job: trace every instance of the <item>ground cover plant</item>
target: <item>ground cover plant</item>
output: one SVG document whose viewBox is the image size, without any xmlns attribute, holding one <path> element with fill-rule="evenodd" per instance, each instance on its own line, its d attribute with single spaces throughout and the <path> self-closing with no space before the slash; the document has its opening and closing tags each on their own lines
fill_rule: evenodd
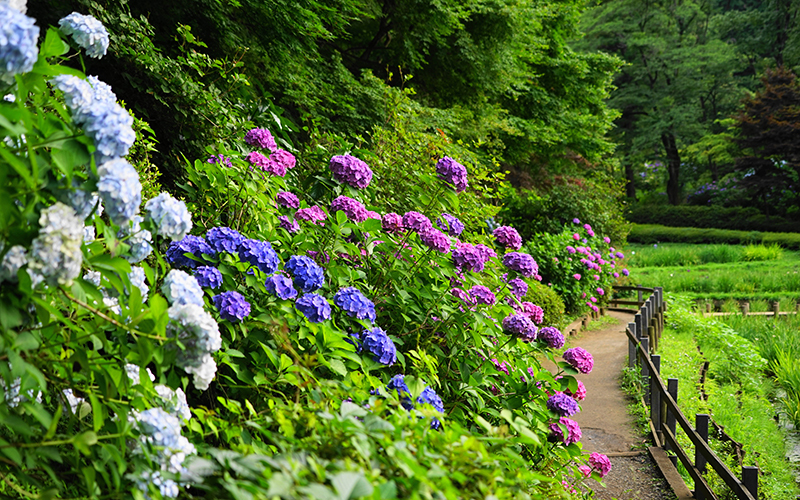
<svg viewBox="0 0 800 500">
<path fill-rule="evenodd" d="M 627 241 L 644 244 L 659 244 L 664 242 L 702 244 L 749 244 L 754 243 L 777 244 L 784 248 L 796 250 L 800 249 L 800 234 L 796 233 L 745 231 L 684 227 L 679 228 L 656 225 L 632 224 Z"/>
<path fill-rule="evenodd" d="M 0 410 L 0 494 L 18 497 L 185 498 L 571 498 L 584 477 L 602 478 L 611 466 L 604 455 L 583 456 L 578 425 L 568 417 L 579 411 L 579 376 L 592 370 L 592 355 L 577 346 L 564 350 L 564 337 L 555 326 L 564 308 L 552 295 L 558 283 L 578 297 L 580 279 L 562 274 L 582 267 L 598 274 L 581 284 L 596 301 L 568 300 L 571 312 L 597 306 L 620 258 L 589 226 L 570 231 L 582 247 L 558 250 L 581 255 L 563 267 L 538 265 L 515 228 L 473 224 L 492 215 L 496 208 L 472 203 L 467 167 L 433 149 L 410 191 L 417 208 L 400 215 L 373 204 L 378 181 L 368 164 L 348 151 L 336 151 L 314 177 L 301 174 L 298 159 L 264 127 L 249 130 L 236 149 L 219 146 L 213 155 L 189 162 L 181 201 L 165 191 L 145 200 L 141 178 L 126 158 L 135 140 L 133 120 L 106 83 L 63 65 L 66 58 L 103 57 L 110 39 L 98 20 L 74 12 L 42 34 L 32 19 L 7 4 L 0 4 L 0 32 L 8 35 L 0 47 L 0 78 L 8 93 L 0 106 L 0 240 L 0 384 L 3 394 Z M 541 369 L 540 355 L 556 361 L 557 374 Z M 543 253 L 548 263 L 560 257 Z"/>
<path fill-rule="evenodd" d="M 727 245 L 715 244 L 703 245 L 663 243 L 662 244 L 646 245 L 632 244 L 627 247 L 629 252 L 627 264 L 641 268 L 647 267 L 682 266 L 715 263 L 727 263 L 745 261 L 779 260 L 785 255 L 783 249 L 777 245 Z"/>
</svg>

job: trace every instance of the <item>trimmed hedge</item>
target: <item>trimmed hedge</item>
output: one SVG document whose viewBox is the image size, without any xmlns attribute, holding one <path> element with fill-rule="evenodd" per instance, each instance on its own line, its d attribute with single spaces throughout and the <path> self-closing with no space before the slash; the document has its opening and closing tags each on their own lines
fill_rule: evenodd
<svg viewBox="0 0 800 500">
<path fill-rule="evenodd" d="M 562 325 L 564 320 L 565 304 L 561 297 L 554 291 L 550 288 L 537 281 L 531 280 L 527 280 L 529 287 L 524 299 L 540 306 L 544 311 L 543 325 Z"/>
<path fill-rule="evenodd" d="M 737 244 L 748 244 L 759 243 L 770 244 L 774 243 L 788 249 L 800 249 L 800 233 L 773 233 L 753 231 L 742 231 L 688 227 L 669 227 L 661 225 L 641 224 L 634 224 L 628 236 L 628 242 L 650 244 L 663 242 L 684 243 L 714 243 Z"/>
<path fill-rule="evenodd" d="M 733 207 L 678 205 L 654 205 L 636 204 L 628 207 L 625 212 L 626 219 L 637 224 L 657 224 L 672 227 L 688 227 L 726 229 L 744 231 L 791 232 L 800 232 L 800 220 L 792 220 L 774 216 L 767 217 L 754 207 Z"/>
</svg>

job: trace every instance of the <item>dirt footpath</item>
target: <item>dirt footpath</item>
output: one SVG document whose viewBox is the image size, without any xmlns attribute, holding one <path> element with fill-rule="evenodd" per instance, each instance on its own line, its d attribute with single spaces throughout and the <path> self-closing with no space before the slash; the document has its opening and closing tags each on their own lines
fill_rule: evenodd
<svg viewBox="0 0 800 500">
<path fill-rule="evenodd" d="M 634 318 L 632 314 L 611 311 L 606 313 L 620 322 L 616 325 L 612 325 L 601 330 L 583 332 L 571 339 L 571 346 L 580 346 L 592 354 L 595 362 L 593 372 L 577 377 L 586 385 L 587 397 L 581 404 L 581 411 L 571 418 L 578 422 L 583 434 L 582 444 L 586 453 L 597 452 L 608 455 L 613 468 L 604 481 L 605 487 L 593 481 L 586 483 L 595 491 L 595 498 L 603 500 L 674 500 L 675 496 L 646 450 L 644 438 L 638 435 L 632 418 L 627 411 L 628 400 L 620 388 L 620 375 L 627 358 L 627 339 L 623 328 Z"/>
</svg>

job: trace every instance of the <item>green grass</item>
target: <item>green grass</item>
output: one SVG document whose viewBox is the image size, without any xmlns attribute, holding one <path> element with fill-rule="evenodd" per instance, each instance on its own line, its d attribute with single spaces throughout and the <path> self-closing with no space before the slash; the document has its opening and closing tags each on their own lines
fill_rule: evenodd
<svg viewBox="0 0 800 500">
<path fill-rule="evenodd" d="M 745 260 L 746 247 L 733 245 L 699 245 L 666 243 L 653 245 L 629 245 L 628 252 L 627 265 L 634 267 L 684 266 L 711 263 L 727 263 Z"/>
<path fill-rule="evenodd" d="M 761 243 L 768 244 L 778 244 L 785 248 L 800 249 L 800 233 L 759 232 L 685 227 L 681 228 L 644 224 L 633 224 L 627 241 L 644 244 L 649 244 L 669 242 L 676 243 L 707 244 L 729 244 L 733 245 Z"/>
</svg>

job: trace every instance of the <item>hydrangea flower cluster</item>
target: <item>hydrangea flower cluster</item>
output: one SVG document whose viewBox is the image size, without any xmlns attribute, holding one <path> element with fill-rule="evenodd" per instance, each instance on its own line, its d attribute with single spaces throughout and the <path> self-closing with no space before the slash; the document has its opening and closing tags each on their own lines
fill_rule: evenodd
<svg viewBox="0 0 800 500">
<path fill-rule="evenodd" d="M 4 379 L 0 378 L 0 391 L 3 395 L 3 399 L 9 408 L 16 408 L 21 403 L 28 401 L 35 401 L 38 403 L 42 403 L 42 392 L 31 389 L 27 390 L 24 394 L 20 394 L 21 390 L 21 378 L 17 377 L 10 385 L 8 388 Z"/>
<path fill-rule="evenodd" d="M 571 397 L 562 392 L 557 392 L 551 396 L 550 396 L 546 404 L 548 409 L 557 413 L 563 417 L 568 417 L 580 411 L 578 403 Z"/>
<path fill-rule="evenodd" d="M 35 20 L 6 4 L 0 2 L 0 80 L 6 84 L 13 84 L 15 75 L 30 72 L 38 57 L 38 47 L 37 42 L 40 31 L 39 27 L 34 25 Z"/>
<path fill-rule="evenodd" d="M 293 283 L 291 279 L 281 274 L 277 274 L 268 278 L 265 283 L 266 290 L 270 293 L 274 294 L 283 300 L 291 299 L 297 296 L 298 294 L 297 290 L 293 287 Z"/>
<path fill-rule="evenodd" d="M 592 371 L 594 363 L 592 355 L 587 351 L 580 347 L 575 347 L 566 350 L 562 355 L 563 359 L 580 372 L 586 374 Z"/>
<path fill-rule="evenodd" d="M 402 406 L 409 411 L 415 407 L 410 397 L 410 390 L 404 380 L 404 374 L 399 374 L 392 377 L 387 385 L 387 390 L 392 391 L 396 391 Z M 440 413 L 444 414 L 444 408 L 442 398 L 429 386 L 427 385 L 415 402 L 422 405 L 427 404 L 431 406 Z M 438 419 L 434 418 L 431 423 L 431 428 L 437 429 L 441 426 Z"/>
<path fill-rule="evenodd" d="M 143 268 L 138 266 L 132 266 L 131 271 L 129 278 L 131 285 L 139 289 L 142 299 L 143 303 L 147 301 L 149 292 L 149 287 L 146 283 L 146 278 L 145 273 Z"/>
<path fill-rule="evenodd" d="M 388 336 L 384 330 L 379 327 L 366 330 L 361 335 L 361 346 L 362 350 L 367 351 L 373 354 L 373 359 L 380 363 L 388 366 L 392 365 L 397 361 L 395 344 Z"/>
<path fill-rule="evenodd" d="M 202 308 L 204 304 L 203 299 L 203 292 L 197 280 L 192 276 L 180 270 L 173 269 L 167 275 L 161 287 L 162 292 L 170 303 L 176 305 L 194 304 Z"/>
<path fill-rule="evenodd" d="M 450 236 L 457 237 L 461 235 L 465 228 L 464 224 L 456 217 L 451 215 L 447 213 L 442 213 L 441 217 L 437 221 L 437 225 Z"/>
<path fill-rule="evenodd" d="M 367 320 L 374 323 L 376 319 L 375 307 L 373 302 L 368 299 L 361 291 L 354 287 L 346 287 L 341 289 L 334 295 L 334 304 L 346 312 L 349 316 L 354 317 L 360 320 Z"/>
<path fill-rule="evenodd" d="M 19 245 L 13 245 L 6 253 L 0 262 L 0 283 L 7 281 L 13 283 L 18 282 L 18 272 L 22 267 L 26 265 L 28 261 L 27 256 L 27 250 L 23 247 Z M 4 246 L 0 244 L 0 252 Z"/>
<path fill-rule="evenodd" d="M 559 439 L 567 446 L 573 443 L 579 442 L 582 437 L 582 432 L 578 423 L 573 420 L 563 417 L 561 417 L 557 423 L 551 423 L 550 426 L 551 433 L 555 435 Z M 566 432 L 562 431 L 561 425 L 562 426 L 566 427 Z"/>
<path fill-rule="evenodd" d="M 154 223 L 158 229 L 158 234 L 174 241 L 182 240 L 192 228 L 192 224 L 191 215 L 187 208 L 185 203 L 174 198 L 166 192 L 162 192 L 157 197 L 150 200 L 145 204 L 145 209 L 148 213 L 149 217 Z"/>
<path fill-rule="evenodd" d="M 193 375 L 193 385 L 200 390 L 206 390 L 216 374 L 216 363 L 210 354 L 220 349 L 221 341 L 218 325 L 214 319 L 199 305 L 192 303 L 174 304 L 168 309 L 169 322 L 167 326 L 167 335 L 178 339 L 186 349 L 178 354 L 177 364 L 187 372 Z"/>
<path fill-rule="evenodd" d="M 465 167 L 450 157 L 445 156 L 438 161 L 436 166 L 436 170 L 439 178 L 452 185 L 457 193 L 463 192 L 467 187 L 467 171 Z"/>
<path fill-rule="evenodd" d="M 109 35 L 103 24 L 91 15 L 82 15 L 76 12 L 73 12 L 59 21 L 59 25 L 63 33 L 71 36 L 76 43 L 85 50 L 88 56 L 94 58 L 99 59 L 106 55 L 107 49 L 109 45 Z"/>
<path fill-rule="evenodd" d="M 520 299 L 522 299 L 527 293 L 528 289 L 528 285 L 523 279 L 515 278 L 507 282 L 512 295 L 513 295 Z"/>
<path fill-rule="evenodd" d="M 129 222 L 121 226 L 117 234 L 118 238 L 130 246 L 128 254 L 123 256 L 127 260 L 131 263 L 138 263 L 145 259 L 152 251 L 152 236 L 150 231 L 141 228 L 142 217 L 137 215 L 132 218 Z"/>
<path fill-rule="evenodd" d="M 444 414 L 444 408 L 442 398 L 430 387 L 427 385 L 420 395 L 416 400 L 418 404 L 427 404 L 431 406 L 440 413 Z M 438 429 L 441 425 L 438 419 L 434 418 L 431 423 L 431 428 Z"/>
<path fill-rule="evenodd" d="M 398 397 L 400 398 L 401 404 L 406 410 L 411 410 L 414 406 L 409 396 L 410 394 L 410 390 L 404 380 L 404 374 L 397 374 L 391 378 L 387 386 L 387 390 L 392 391 L 396 391 Z"/>
<path fill-rule="evenodd" d="M 452 251 L 452 261 L 459 272 L 470 271 L 478 273 L 483 271 L 486 263 L 493 256 L 491 252 L 487 252 L 488 248 L 483 245 L 478 245 L 474 246 L 465 242 Z"/>
<path fill-rule="evenodd" d="M 468 292 L 462 289 L 458 288 L 452 288 L 450 293 L 462 301 L 468 306 L 472 306 L 476 305 L 477 301 L 475 297 Z"/>
<path fill-rule="evenodd" d="M 331 201 L 330 212 L 333 214 L 339 211 L 343 211 L 349 220 L 358 223 L 366 221 L 368 217 L 366 209 L 362 203 L 352 198 L 345 196 L 340 196 Z"/>
<path fill-rule="evenodd" d="M 582 381 L 577 380 L 577 388 L 574 393 L 568 389 L 564 390 L 564 393 L 570 396 L 577 401 L 583 401 L 586 397 L 587 393 L 586 388 Z"/>
<path fill-rule="evenodd" d="M 82 189 L 77 188 L 72 190 L 68 190 L 65 195 L 61 197 L 63 201 L 74 209 L 76 213 L 80 218 L 85 220 L 97 206 L 96 215 L 100 216 L 103 212 L 103 206 L 100 202 L 99 195 L 97 192 L 91 193 Z"/>
<path fill-rule="evenodd" d="M 212 256 L 216 254 L 216 250 L 209 245 L 206 239 L 192 235 L 187 235 L 182 240 L 172 242 L 166 252 L 166 261 L 175 266 L 184 266 L 190 268 L 194 268 L 201 264 L 204 255 Z M 194 256 L 197 260 L 191 258 L 185 255 L 188 254 Z M 209 231 L 210 234 L 214 229 Z"/>
<path fill-rule="evenodd" d="M 522 246 L 522 239 L 518 232 L 513 227 L 507 226 L 501 226 L 493 231 L 493 235 L 497 244 L 502 247 L 514 250 L 519 250 Z"/>
<path fill-rule="evenodd" d="M 279 227 L 285 230 L 291 234 L 298 233 L 301 229 L 299 225 L 296 220 L 291 220 L 286 216 L 278 216 L 279 223 Z"/>
<path fill-rule="evenodd" d="M 216 252 L 221 252 L 236 253 L 240 245 L 246 239 L 237 231 L 227 227 L 215 227 L 207 231 L 206 240 L 209 246 Z"/>
<path fill-rule="evenodd" d="M 422 233 L 432 228 L 432 224 L 428 217 L 416 211 L 409 211 L 403 215 L 402 219 L 403 227 L 406 229 Z"/>
<path fill-rule="evenodd" d="M 496 297 L 494 293 L 487 287 L 482 285 L 476 285 L 469 290 L 469 294 L 474 297 L 477 303 L 483 304 L 491 306 L 496 303 Z"/>
<path fill-rule="evenodd" d="M 97 184 L 98 191 L 103 201 L 109 217 L 114 224 L 122 225 L 131 220 L 138 211 L 141 200 L 141 192 L 142 188 L 137 171 L 125 159 L 117 158 L 103 163 L 98 169 L 99 180 Z"/>
<path fill-rule="evenodd" d="M 340 182 L 345 183 L 357 189 L 365 189 L 370 183 L 373 176 L 373 172 L 365 162 L 351 155 L 338 155 L 332 157 L 330 161 L 330 168 L 334 178 Z"/>
<path fill-rule="evenodd" d="M 503 256 L 503 264 L 509 269 L 517 272 L 526 277 L 530 277 L 536 275 L 538 271 L 538 266 L 534 259 L 528 254 L 515 252 L 511 252 Z"/>
<path fill-rule="evenodd" d="M 280 191 L 276 197 L 276 201 L 278 205 L 286 208 L 295 209 L 299 208 L 299 200 L 297 196 L 293 193 L 285 191 Z"/>
<path fill-rule="evenodd" d="M 562 333 L 555 327 L 548 326 L 540 329 L 538 333 L 537 339 L 546 343 L 551 349 L 559 349 L 565 345 L 565 339 Z"/>
<path fill-rule="evenodd" d="M 149 484 L 156 485 L 163 497 L 174 498 L 178 496 L 178 485 L 174 480 L 164 478 L 161 473 L 165 472 L 173 474 L 186 473 L 183 463 L 187 456 L 195 454 L 197 449 L 181 433 L 181 421 L 176 417 L 168 413 L 163 409 L 156 407 L 138 413 L 134 413 L 133 418 L 142 436 L 142 442 L 149 450 L 148 456 L 154 461 L 160 463 L 160 469 L 156 471 L 149 471 L 136 481 L 137 487 L 144 492 L 149 491 Z M 143 453 L 138 447 L 136 452 Z"/>
<path fill-rule="evenodd" d="M 536 339 L 537 332 L 537 328 L 527 316 L 520 314 L 508 315 L 503 319 L 502 324 L 503 330 L 514 336 L 518 336 L 521 340 L 530 342 Z"/>
<path fill-rule="evenodd" d="M 291 257 L 284 267 L 285 271 L 291 274 L 293 279 L 294 285 L 300 290 L 307 293 L 317 290 L 324 285 L 324 271 L 314 260 L 309 257 L 296 255 Z"/>
<path fill-rule="evenodd" d="M 314 323 L 319 323 L 330 319 L 331 315 L 331 307 L 327 300 L 319 294 L 307 293 L 295 301 L 295 307 L 310 321 Z"/>
<path fill-rule="evenodd" d="M 299 209 L 295 214 L 295 218 L 300 220 L 304 220 L 320 225 L 324 225 L 323 221 L 327 218 L 327 214 L 317 205 L 311 207 Z"/>
<path fill-rule="evenodd" d="M 542 323 L 544 318 L 544 311 L 541 307 L 530 302 L 522 302 L 522 314 L 526 315 L 530 319 L 537 325 Z"/>
<path fill-rule="evenodd" d="M 445 254 L 449 252 L 451 244 L 449 237 L 437 229 L 431 228 L 423 232 L 419 233 L 420 239 L 425 245 L 434 250 Z"/>
<path fill-rule="evenodd" d="M 271 154 L 270 155 L 265 170 L 273 175 L 284 177 L 287 171 L 295 167 L 296 163 L 296 159 L 294 155 L 287 151 L 282 149 L 279 149 Z"/>
<path fill-rule="evenodd" d="M 274 152 L 278 149 L 274 138 L 268 129 L 258 128 L 254 128 L 247 132 L 245 136 L 245 142 L 249 145 L 254 146 Z"/>
<path fill-rule="evenodd" d="M 38 236 L 33 240 L 28 265 L 34 288 L 43 281 L 52 286 L 68 285 L 79 275 L 83 257 L 81 251 L 84 224 L 72 208 L 57 201 L 55 204 L 41 211 L 39 219 L 40 230 Z"/>
<path fill-rule="evenodd" d="M 267 275 L 274 273 L 278 269 L 280 262 L 277 254 L 269 242 L 252 239 L 244 239 L 238 246 L 238 254 L 239 258 L 242 262 L 246 262 L 256 267 Z"/>
<path fill-rule="evenodd" d="M 219 312 L 221 318 L 234 323 L 241 321 L 250 314 L 251 309 L 250 305 L 241 294 L 235 291 L 227 291 L 213 297 L 213 301 Z"/>
<path fill-rule="evenodd" d="M 194 276 L 198 283 L 201 287 L 215 289 L 222 285 L 222 276 L 220 272 L 216 267 L 210 266 L 199 266 L 194 271 Z"/>
<path fill-rule="evenodd" d="M 402 231 L 404 229 L 402 216 L 393 212 L 385 214 L 382 218 L 382 228 L 384 232 L 391 233 L 396 233 Z"/>
<path fill-rule="evenodd" d="M 224 166 L 228 168 L 234 168 L 230 158 L 226 157 L 221 154 L 211 156 L 207 159 L 207 163 L 214 164 L 218 164 Z"/>
</svg>

